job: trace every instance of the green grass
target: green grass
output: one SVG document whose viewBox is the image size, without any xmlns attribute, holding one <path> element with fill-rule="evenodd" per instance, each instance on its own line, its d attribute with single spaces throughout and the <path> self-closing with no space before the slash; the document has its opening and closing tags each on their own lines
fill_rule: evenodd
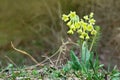
<svg viewBox="0 0 120 80">
<path fill-rule="evenodd" d="M 8 53 L 9 55 L 9 50 L 11 50 L 10 42 L 13 41 L 14 44 L 18 47 L 22 47 L 24 48 L 29 47 L 30 51 L 32 50 L 34 57 L 34 53 L 36 55 L 40 55 L 48 52 L 52 53 L 60 46 L 61 42 L 61 38 L 62 38 L 66 39 L 68 35 L 66 34 L 66 30 L 65 26 L 61 20 L 61 14 L 63 13 L 67 13 L 72 10 L 76 11 L 81 17 L 85 14 L 90 13 L 88 12 L 94 11 L 96 15 L 95 17 L 98 21 L 97 23 L 103 26 L 103 33 L 106 32 L 108 32 L 103 35 L 102 34 L 103 38 L 101 42 L 103 47 L 102 48 L 103 50 L 106 46 L 104 44 L 113 39 L 114 35 L 114 33 L 113 30 L 118 28 L 119 26 L 119 16 L 120 15 L 116 15 L 119 14 L 119 1 L 117 1 L 115 2 L 116 6 L 112 7 L 113 4 L 112 1 L 96 0 L 98 1 L 90 0 L 83 0 L 79 1 L 69 0 L 46 0 L 44 3 L 44 0 L 28 0 L 30 1 L 22 0 L 11 0 L 13 1 L 7 0 L 0 0 L 0 46 L 1 52 L 0 54 L 3 56 Z M 114 29 L 108 26 L 108 25 L 113 25 Z M 115 53 L 117 52 L 118 53 L 120 49 L 119 49 L 115 51 Z M 113 19 L 111 20 L 108 19 L 112 16 Z M 118 22 L 117 23 L 116 20 L 116 16 L 117 16 L 118 20 Z M 110 9 L 106 11 L 106 8 L 110 8 Z M 113 32 L 113 36 L 112 36 L 110 32 Z M 75 35 L 73 39 L 76 39 Z M 119 38 L 114 40 L 118 40 L 119 42 Z M 111 45 L 113 49 L 115 47 Z M 114 13 L 116 13 L 115 16 L 114 17 Z M 100 14 L 98 13 L 103 12 Z M 27 51 L 29 52 L 28 48 Z M 116 23 L 114 25 L 115 21 Z M 116 36 L 117 34 L 117 33 L 115 34 Z M 105 43 L 103 42 L 104 40 L 105 42 Z M 115 10 L 114 12 L 112 11 Z M 109 23 L 114 23 L 111 24 Z M 55 43 L 50 43 L 53 42 Z"/>
</svg>

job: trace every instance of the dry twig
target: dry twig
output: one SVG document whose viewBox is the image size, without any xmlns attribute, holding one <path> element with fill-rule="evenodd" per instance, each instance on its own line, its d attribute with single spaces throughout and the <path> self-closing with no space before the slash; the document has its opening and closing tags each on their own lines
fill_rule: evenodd
<svg viewBox="0 0 120 80">
<path fill-rule="evenodd" d="M 34 58 L 28 53 L 22 50 L 15 48 L 12 42 L 11 41 L 11 45 L 13 49 L 21 53 L 21 54 L 28 55 L 26 56 L 31 57 L 29 58 L 37 64 L 39 64 L 37 60 Z"/>
</svg>

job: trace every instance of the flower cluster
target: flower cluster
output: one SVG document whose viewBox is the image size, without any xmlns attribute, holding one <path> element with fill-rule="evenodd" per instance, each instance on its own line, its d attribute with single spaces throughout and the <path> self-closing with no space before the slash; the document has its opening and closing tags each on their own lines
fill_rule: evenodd
<svg viewBox="0 0 120 80">
<path fill-rule="evenodd" d="M 93 17 L 94 13 L 90 13 L 90 15 L 87 15 L 82 18 L 84 19 L 79 19 L 79 17 L 80 16 L 76 15 L 76 12 L 71 12 L 67 15 L 63 14 L 62 19 L 63 20 L 66 22 L 67 22 L 67 27 L 68 25 L 69 29 L 67 33 L 72 34 L 74 34 L 76 31 L 78 33 L 80 38 L 83 39 L 90 39 L 90 35 L 91 36 L 94 35 L 92 36 L 96 35 L 97 32 L 94 28 L 95 23 L 95 19 Z"/>
</svg>

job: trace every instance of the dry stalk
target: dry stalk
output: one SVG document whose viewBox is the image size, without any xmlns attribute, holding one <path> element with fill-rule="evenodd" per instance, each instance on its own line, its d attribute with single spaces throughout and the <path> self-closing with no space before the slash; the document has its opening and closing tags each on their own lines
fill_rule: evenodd
<svg viewBox="0 0 120 80">
<path fill-rule="evenodd" d="M 69 39 L 67 42 L 63 42 L 62 40 L 62 44 L 59 48 L 54 54 L 49 57 L 47 56 L 42 56 L 45 57 L 45 58 L 46 59 L 41 62 L 37 64 L 32 66 L 32 68 L 39 66 L 42 64 L 46 65 L 44 64 L 47 64 L 45 62 L 49 60 L 52 65 L 57 68 L 58 67 L 56 67 L 59 61 L 63 61 L 65 59 L 60 59 L 60 57 L 62 53 L 65 54 L 66 48 L 67 45 L 70 44 L 74 45 L 79 46 L 79 45 L 73 42 Z M 57 60 L 52 61 L 51 58 L 52 58 L 58 54 L 59 52 L 58 58 L 57 56 Z M 65 57 L 65 56 L 64 55 L 64 57 Z M 55 63 L 55 64 L 54 65 L 54 63 Z"/>
<path fill-rule="evenodd" d="M 61 55 L 65 50 L 66 52 L 66 46 L 68 43 L 67 41 L 65 44 L 65 41 L 64 43 L 62 39 L 62 44 L 59 49 L 59 53 L 56 63 L 56 67 L 60 59 Z"/>
<path fill-rule="evenodd" d="M 41 56 L 44 57 L 49 60 L 52 65 L 55 66 L 53 61 L 47 56 Z"/>
<path fill-rule="evenodd" d="M 58 62 L 60 59 L 61 54 L 59 54 L 58 58 L 57 59 L 57 60 L 52 61 L 51 58 L 52 58 L 58 54 L 59 53 L 61 53 L 65 54 L 65 52 L 63 51 L 65 51 L 64 47 L 66 47 L 66 45 L 70 44 L 78 46 L 80 46 L 76 43 L 75 43 L 69 39 L 67 42 L 63 42 L 62 40 L 62 44 L 59 48 L 54 54 L 49 57 L 46 57 L 46 59 L 39 63 L 36 63 L 38 64 L 31 66 L 33 67 L 42 66 L 40 65 L 44 66 L 42 65 L 46 63 L 45 62 L 49 60 L 50 62 L 50 63 L 54 64 L 54 63 L 55 61 L 57 65 L 58 63 Z M 62 60 L 63 60 L 63 59 L 62 58 Z M 55 66 L 56 65 L 54 65 L 54 66 Z"/>
<path fill-rule="evenodd" d="M 21 54 L 28 55 L 26 56 L 30 57 L 31 60 L 37 64 L 39 64 L 37 60 L 34 58 L 28 53 L 22 50 L 15 48 L 12 42 L 11 41 L 11 45 L 13 49 L 21 53 Z M 42 65 L 42 64 L 41 63 L 41 65 Z"/>
<path fill-rule="evenodd" d="M 60 59 L 61 54 L 63 53 L 64 54 L 66 50 L 66 46 L 70 44 L 78 46 L 80 46 L 76 43 L 75 43 L 69 39 L 69 40 L 65 42 L 62 40 L 62 44 L 56 52 L 48 58 L 47 58 L 40 63 L 41 64 L 42 64 L 48 60 L 49 60 L 55 56 L 59 53 L 58 58 L 57 56 L 56 65 L 55 63 L 56 67 Z"/>
</svg>

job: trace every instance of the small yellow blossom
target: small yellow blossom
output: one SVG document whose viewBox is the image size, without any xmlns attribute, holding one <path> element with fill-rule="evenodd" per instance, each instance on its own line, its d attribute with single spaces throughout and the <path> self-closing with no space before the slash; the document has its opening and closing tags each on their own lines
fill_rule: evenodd
<svg viewBox="0 0 120 80">
<path fill-rule="evenodd" d="M 83 23 L 82 26 L 83 30 L 87 30 L 87 23 Z"/>
<path fill-rule="evenodd" d="M 71 28 L 74 32 L 76 29 L 74 25 L 73 23 L 70 27 L 70 30 Z"/>
<path fill-rule="evenodd" d="M 72 24 L 72 22 L 70 21 L 66 24 L 70 27 Z"/>
<path fill-rule="evenodd" d="M 69 15 L 71 19 L 76 17 L 76 12 L 72 12 L 72 10 Z"/>
<path fill-rule="evenodd" d="M 84 39 L 84 36 L 82 35 L 80 35 L 79 38 Z"/>
<path fill-rule="evenodd" d="M 69 20 L 68 15 L 63 14 L 62 19 L 62 20 L 66 21 L 65 22 Z"/>
<path fill-rule="evenodd" d="M 87 33 L 83 32 L 82 33 L 83 36 L 87 36 Z"/>
<path fill-rule="evenodd" d="M 94 25 L 95 24 L 95 20 L 94 19 L 90 19 L 89 22 L 89 23 Z"/>
<path fill-rule="evenodd" d="M 84 15 L 84 19 L 87 20 L 89 19 L 87 14 L 85 17 Z"/>
<path fill-rule="evenodd" d="M 79 22 L 77 22 L 76 21 L 75 26 L 77 29 L 80 28 L 81 23 Z"/>
<path fill-rule="evenodd" d="M 88 31 L 92 31 L 93 30 L 93 26 L 92 25 L 88 25 L 87 28 Z"/>
<path fill-rule="evenodd" d="M 78 32 L 76 33 L 81 34 L 82 33 L 82 29 L 80 29 L 76 31 Z"/>
<path fill-rule="evenodd" d="M 91 38 L 87 35 L 86 38 L 87 40 Z"/>
<path fill-rule="evenodd" d="M 71 29 L 66 33 L 70 34 L 74 34 L 73 30 Z"/>
<path fill-rule="evenodd" d="M 96 35 L 97 31 L 95 30 L 94 29 L 91 33 L 92 35 Z"/>
<path fill-rule="evenodd" d="M 93 18 L 94 13 L 92 11 L 90 14 L 90 18 Z"/>
</svg>

